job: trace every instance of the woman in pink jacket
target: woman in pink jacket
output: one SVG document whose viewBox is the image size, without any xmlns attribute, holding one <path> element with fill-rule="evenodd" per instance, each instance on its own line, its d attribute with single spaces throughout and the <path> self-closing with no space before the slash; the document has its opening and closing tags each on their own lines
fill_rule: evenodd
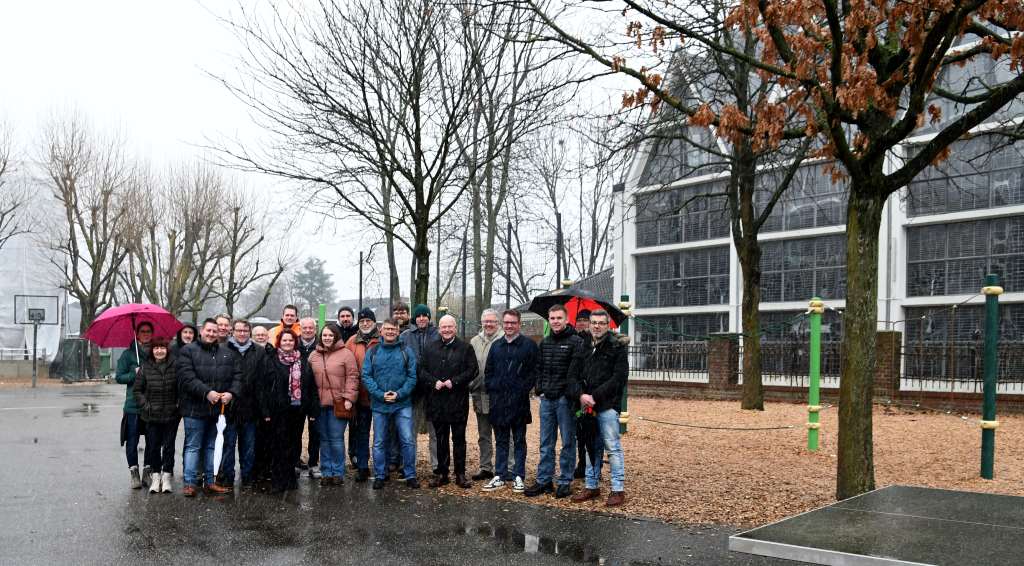
<svg viewBox="0 0 1024 566">
<path fill-rule="evenodd" d="M 321 411 L 317 420 L 321 441 L 321 486 L 342 485 L 345 471 L 344 433 L 348 420 L 336 418 L 334 407 L 336 403 L 344 406 L 347 411 L 353 410 L 357 401 L 360 381 L 356 360 L 353 354 L 341 340 L 341 329 L 333 322 L 327 324 L 321 331 L 319 343 L 309 359 L 309 364 L 314 374 L 319 396 Z"/>
</svg>

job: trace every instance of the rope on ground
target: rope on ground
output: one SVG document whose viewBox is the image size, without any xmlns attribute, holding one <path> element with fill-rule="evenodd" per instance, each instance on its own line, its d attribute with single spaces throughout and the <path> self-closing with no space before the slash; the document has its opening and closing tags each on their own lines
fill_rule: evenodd
<svg viewBox="0 0 1024 566">
<path fill-rule="evenodd" d="M 638 420 L 673 426 L 709 430 L 744 431 L 759 431 L 782 430 L 787 430 L 797 428 L 796 426 L 791 425 L 776 427 L 721 427 L 670 422 L 647 418 L 640 416 L 636 416 Z"/>
</svg>

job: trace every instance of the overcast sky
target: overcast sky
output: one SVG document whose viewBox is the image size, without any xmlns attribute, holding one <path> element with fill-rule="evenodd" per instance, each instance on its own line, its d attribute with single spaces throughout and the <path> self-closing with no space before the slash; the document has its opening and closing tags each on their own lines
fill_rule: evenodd
<svg viewBox="0 0 1024 566">
<path fill-rule="evenodd" d="M 201 157 L 204 151 L 195 146 L 209 139 L 231 138 L 258 143 L 262 135 L 247 116 L 246 108 L 206 73 L 223 75 L 233 68 L 238 47 L 232 34 L 216 19 L 232 3 L 188 0 L 161 2 L 130 0 L 33 0 L 29 2 L 6 2 L 0 20 L 0 51 L 4 58 L 0 80 L 0 118 L 14 125 L 16 141 L 22 150 L 32 152 L 38 143 L 38 126 L 50 113 L 77 109 L 99 130 L 120 129 L 126 136 L 131 152 L 156 164 Z M 339 227 L 346 245 L 340 245 L 334 224 L 322 225 L 322 219 L 312 218 L 303 222 L 311 234 L 296 241 L 328 261 L 328 270 L 334 275 L 340 299 L 357 297 L 359 247 L 350 227 Z M 287 192 L 275 180 L 250 176 L 245 182 L 280 203 Z M 367 281 L 368 294 L 380 287 L 378 281 Z M 375 266 L 379 273 L 386 273 L 386 261 Z"/>
</svg>

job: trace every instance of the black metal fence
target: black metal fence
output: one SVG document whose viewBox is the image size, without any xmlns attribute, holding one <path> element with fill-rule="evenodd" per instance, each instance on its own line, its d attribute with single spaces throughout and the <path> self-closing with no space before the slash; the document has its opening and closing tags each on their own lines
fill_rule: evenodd
<svg viewBox="0 0 1024 566">
<path fill-rule="evenodd" d="M 708 383 L 708 343 L 704 341 L 690 341 L 690 342 L 643 344 L 629 346 L 630 379 L 673 382 Z"/>
<path fill-rule="evenodd" d="M 769 342 L 761 342 L 762 374 L 762 383 L 767 386 L 809 387 L 809 343 L 805 341 L 789 341 Z M 821 344 L 821 388 L 838 388 L 842 354 L 840 341 L 826 341 Z M 740 347 L 739 363 L 737 369 L 738 381 L 742 383 L 742 369 L 743 343 Z"/>
<path fill-rule="evenodd" d="M 966 393 L 981 393 L 983 389 L 984 346 L 982 341 L 972 341 L 921 343 L 908 343 L 903 346 L 900 391 Z M 1000 343 L 998 351 L 997 393 L 1024 393 L 1024 343 Z"/>
</svg>

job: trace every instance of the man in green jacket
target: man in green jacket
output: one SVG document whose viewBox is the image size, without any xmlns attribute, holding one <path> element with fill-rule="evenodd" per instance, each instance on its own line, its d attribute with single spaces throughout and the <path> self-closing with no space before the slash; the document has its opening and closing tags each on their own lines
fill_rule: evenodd
<svg viewBox="0 0 1024 566">
<path fill-rule="evenodd" d="M 132 345 L 122 353 L 117 364 L 115 378 L 117 383 L 126 385 L 126 391 L 121 428 L 121 444 L 125 446 L 130 475 L 130 485 L 132 489 L 138 489 L 142 487 L 142 482 L 138 465 L 138 447 L 140 434 L 139 425 L 139 412 L 133 392 L 133 386 L 140 367 L 140 360 L 148 354 L 148 346 L 153 335 L 153 324 L 143 321 L 136 326 L 136 338 Z M 148 477 L 148 473 L 144 473 L 143 477 Z"/>
</svg>

